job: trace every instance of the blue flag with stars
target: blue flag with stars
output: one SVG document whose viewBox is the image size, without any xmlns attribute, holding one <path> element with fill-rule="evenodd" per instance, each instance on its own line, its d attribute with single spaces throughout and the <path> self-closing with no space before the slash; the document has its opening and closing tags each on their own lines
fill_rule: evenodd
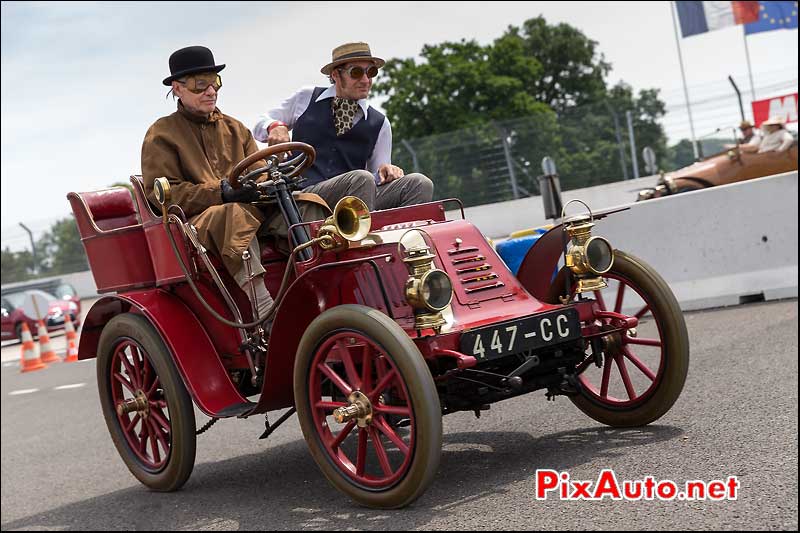
<svg viewBox="0 0 800 533">
<path fill-rule="evenodd" d="M 759 21 L 745 25 L 745 33 L 750 34 L 774 30 L 785 29 L 794 29 L 798 28 L 798 1 L 759 1 Z"/>
</svg>

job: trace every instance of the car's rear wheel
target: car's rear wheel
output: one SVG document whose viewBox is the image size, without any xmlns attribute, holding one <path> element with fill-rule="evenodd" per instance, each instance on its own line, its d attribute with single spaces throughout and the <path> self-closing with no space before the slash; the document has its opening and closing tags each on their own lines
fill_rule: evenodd
<svg viewBox="0 0 800 533">
<path fill-rule="evenodd" d="M 295 402 L 301 426 L 312 455 L 325 476 L 333 485 L 359 503 L 368 507 L 390 509 L 408 505 L 421 495 L 431 482 L 438 466 L 442 442 L 442 424 L 440 403 L 430 371 L 416 346 L 397 324 L 379 311 L 358 305 L 342 305 L 326 311 L 316 318 L 307 329 L 298 348 L 294 371 Z M 399 429 L 389 421 L 392 415 L 407 419 L 407 428 Z"/>
<path fill-rule="evenodd" d="M 577 407 L 595 420 L 616 427 L 640 426 L 654 421 L 664 415 L 672 406 L 680 395 L 687 376 L 689 361 L 689 346 L 688 335 L 681 310 L 673 294 L 666 283 L 654 269 L 641 260 L 629 254 L 616 250 L 613 267 L 604 277 L 610 286 L 604 291 L 594 291 L 598 311 L 611 311 L 639 319 L 638 328 L 609 336 L 601 367 L 597 368 L 588 357 L 579 368 L 580 395 L 570 397 Z M 556 304 L 565 291 L 567 270 L 562 268 L 552 285 L 547 300 Z M 591 323 L 602 328 L 610 328 L 610 318 L 595 318 Z"/>
<path fill-rule="evenodd" d="M 196 446 L 195 423 L 193 405 L 167 348 L 158 333 L 144 317 L 128 313 L 114 317 L 104 328 L 100 338 L 97 359 L 97 379 L 102 410 L 112 439 L 121 457 L 133 475 L 149 488 L 159 491 L 171 491 L 180 488 L 188 479 L 193 469 Z"/>
</svg>

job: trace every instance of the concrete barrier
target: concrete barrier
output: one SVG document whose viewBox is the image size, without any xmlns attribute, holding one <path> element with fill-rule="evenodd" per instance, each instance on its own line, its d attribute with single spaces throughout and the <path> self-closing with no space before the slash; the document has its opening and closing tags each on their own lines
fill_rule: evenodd
<svg viewBox="0 0 800 533">
<path fill-rule="evenodd" d="M 798 297 L 798 172 L 784 174 L 632 204 L 630 210 L 609 217 L 598 222 L 595 233 L 606 236 L 615 247 L 631 252 L 651 264 L 669 284 L 684 310 L 740 304 L 745 301 Z"/>
<path fill-rule="evenodd" d="M 630 209 L 599 221 L 593 234 L 606 236 L 614 246 L 638 256 L 653 266 L 668 282 L 684 310 L 733 305 L 746 301 L 798 297 L 798 195 L 797 171 L 774 176 L 641 202 L 634 202 L 637 189 L 652 185 L 657 178 L 651 177 L 564 193 L 564 202 L 577 197 L 596 211 L 628 203 Z M 477 225 L 484 234 L 493 238 L 506 237 L 513 231 L 550 222 L 544 219 L 541 196 L 467 209 L 467 218 Z M 578 213 L 582 206 L 569 207 L 568 213 Z"/>
</svg>

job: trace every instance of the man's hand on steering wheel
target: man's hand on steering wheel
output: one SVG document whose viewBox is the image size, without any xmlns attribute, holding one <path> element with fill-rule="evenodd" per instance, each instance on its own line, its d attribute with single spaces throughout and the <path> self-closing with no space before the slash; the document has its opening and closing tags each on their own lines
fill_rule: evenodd
<svg viewBox="0 0 800 533">
<path fill-rule="evenodd" d="M 269 133 L 267 140 L 268 146 L 272 146 L 277 144 L 286 143 L 290 141 L 289 132 L 287 126 L 279 125 L 272 128 Z"/>
<path fill-rule="evenodd" d="M 260 194 L 255 185 L 252 181 L 245 182 L 237 189 L 233 189 L 228 180 L 223 178 L 220 185 L 223 203 L 240 202 L 247 203 L 259 200 Z"/>
</svg>

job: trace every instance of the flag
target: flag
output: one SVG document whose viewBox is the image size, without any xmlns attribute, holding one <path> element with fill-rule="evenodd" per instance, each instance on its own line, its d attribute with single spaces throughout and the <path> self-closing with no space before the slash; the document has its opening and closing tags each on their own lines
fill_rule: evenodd
<svg viewBox="0 0 800 533">
<path fill-rule="evenodd" d="M 686 37 L 735 25 L 756 22 L 759 18 L 759 2 L 755 1 L 677 1 L 676 4 L 681 28 L 682 36 Z"/>
<path fill-rule="evenodd" d="M 774 30 L 798 28 L 798 1 L 759 1 L 759 18 L 757 22 L 745 24 L 745 34 L 751 34 L 761 32 Z"/>
</svg>

